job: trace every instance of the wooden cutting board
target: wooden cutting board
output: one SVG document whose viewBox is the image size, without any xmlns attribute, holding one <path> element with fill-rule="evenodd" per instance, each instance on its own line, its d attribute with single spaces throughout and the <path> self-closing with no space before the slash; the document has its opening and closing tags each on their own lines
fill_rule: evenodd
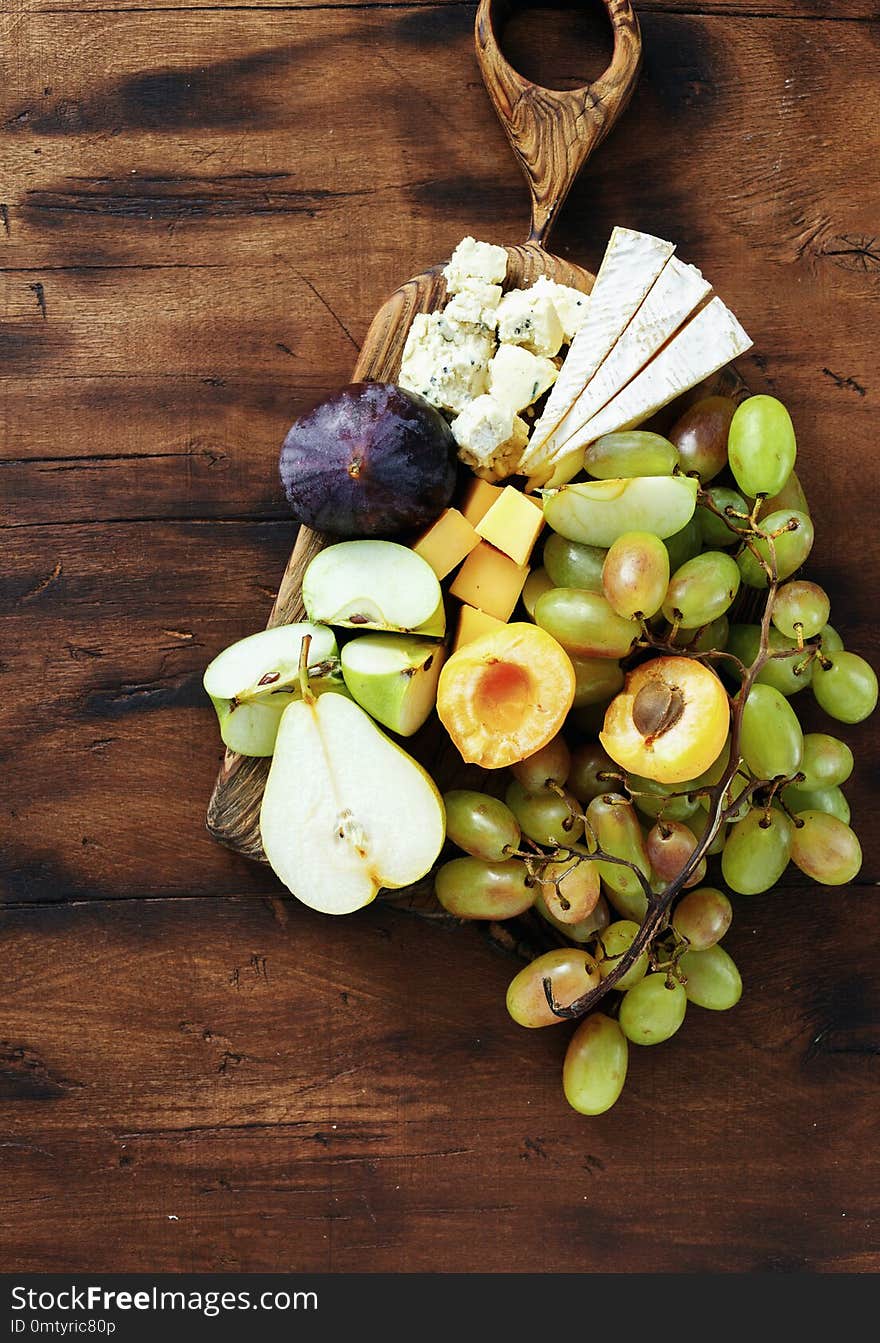
<svg viewBox="0 0 880 1343">
<path fill-rule="evenodd" d="M 531 83 L 516 72 L 500 52 L 499 36 L 507 6 L 504 0 L 481 0 L 475 20 L 476 54 L 487 91 L 528 183 L 531 199 L 531 229 L 525 245 L 508 247 L 507 288 L 526 288 L 540 276 L 590 292 L 594 275 L 546 251 L 545 246 L 554 222 L 574 180 L 590 154 L 615 125 L 634 92 L 641 64 L 641 32 L 629 0 L 604 0 L 615 37 L 610 68 L 595 83 L 570 91 L 550 90 Z M 353 373 L 353 380 L 396 381 L 405 342 L 414 315 L 439 309 L 446 299 L 443 261 L 405 282 L 381 307 L 370 326 Z M 213 837 L 248 857 L 264 861 L 259 831 L 260 806 L 270 760 L 244 757 L 227 750 L 209 805 L 206 824 Z M 405 744 L 428 768 L 441 789 L 478 784 L 482 772 L 465 765 L 434 716 L 420 733 Z M 267 625 L 271 626 L 305 620 L 300 584 L 307 565 L 329 540 L 303 526 L 287 566 Z M 721 374 L 710 390 L 731 390 L 730 376 Z"/>
</svg>

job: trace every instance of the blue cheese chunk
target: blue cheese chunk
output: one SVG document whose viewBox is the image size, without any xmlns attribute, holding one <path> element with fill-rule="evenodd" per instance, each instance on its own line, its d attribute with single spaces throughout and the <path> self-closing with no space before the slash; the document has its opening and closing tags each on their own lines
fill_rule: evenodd
<svg viewBox="0 0 880 1343">
<path fill-rule="evenodd" d="M 504 479 L 513 473 L 528 439 L 528 426 L 510 407 L 487 393 L 473 400 L 452 423 L 452 431 L 459 448 L 458 458 L 483 479 L 493 481 Z"/>
<path fill-rule="evenodd" d="M 581 327 L 586 319 L 589 296 L 581 290 L 555 282 L 544 276 L 540 276 L 527 292 L 549 298 L 553 304 L 563 328 L 565 342 L 569 344 Z"/>
<path fill-rule="evenodd" d="M 557 354 L 563 342 L 564 334 L 562 324 L 551 299 L 545 295 L 536 294 L 531 290 L 511 290 L 502 297 L 498 310 L 498 338 L 500 342 L 523 346 L 535 354 L 551 357 Z"/>
<path fill-rule="evenodd" d="M 450 320 L 469 325 L 484 326 L 493 331 L 497 324 L 497 309 L 502 296 L 502 287 L 498 284 L 491 284 L 475 278 L 468 278 L 462 285 L 444 309 L 444 315 Z"/>
<path fill-rule="evenodd" d="M 418 393 L 438 408 L 459 413 L 472 401 L 487 390 L 488 365 L 495 348 L 494 338 L 486 328 L 462 324 L 449 320 L 443 312 L 415 315 L 405 344 L 398 383 L 402 388 Z"/>
<path fill-rule="evenodd" d="M 495 399 L 517 412 L 532 404 L 552 385 L 558 375 L 558 369 L 554 361 L 544 356 L 533 354 L 523 346 L 502 344 L 489 364 L 488 373 L 488 390 Z"/>
<path fill-rule="evenodd" d="M 479 241 L 467 235 L 458 245 L 443 272 L 449 294 L 456 294 L 464 287 L 467 281 L 475 279 L 490 284 L 500 284 L 505 280 L 508 258 L 506 248 Z"/>
</svg>

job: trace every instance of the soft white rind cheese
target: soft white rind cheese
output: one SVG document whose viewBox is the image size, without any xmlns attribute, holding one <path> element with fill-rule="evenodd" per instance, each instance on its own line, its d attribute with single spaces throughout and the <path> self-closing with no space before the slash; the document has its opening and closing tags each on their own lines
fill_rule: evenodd
<svg viewBox="0 0 880 1343">
<path fill-rule="evenodd" d="M 558 353 L 564 338 L 562 323 L 551 300 L 531 290 L 511 290 L 502 297 L 498 310 L 498 338 L 500 342 L 524 346 L 533 353 L 549 357 Z"/>
<path fill-rule="evenodd" d="M 541 460 L 543 445 L 588 383 L 634 315 L 674 250 L 674 245 L 651 235 L 615 227 L 590 296 L 586 319 L 574 338 L 540 420 L 534 429 L 527 453 L 522 465 L 528 471 Z"/>
<path fill-rule="evenodd" d="M 488 390 L 494 398 L 517 412 L 532 404 L 552 385 L 558 375 L 556 364 L 549 358 L 533 354 L 522 346 L 502 344 L 489 364 L 488 375 Z"/>
<path fill-rule="evenodd" d="M 466 236 L 455 249 L 449 262 L 443 272 L 449 294 L 454 294 L 460 291 L 469 279 L 475 279 L 492 284 L 500 284 L 505 280 L 508 257 L 506 248 L 476 240 L 471 236 Z"/>
<path fill-rule="evenodd" d="M 715 297 L 682 328 L 641 372 L 601 410 L 565 443 L 565 454 L 587 445 L 607 433 L 633 427 L 749 349 L 753 343 L 736 318 L 719 298 Z"/>
<path fill-rule="evenodd" d="M 478 475 L 487 480 L 503 479 L 512 473 L 527 438 L 528 428 L 524 420 L 518 417 L 509 406 L 486 394 L 474 399 L 451 424 L 452 432 L 459 447 L 459 458 Z"/>
<path fill-rule="evenodd" d="M 561 321 L 565 341 L 570 343 L 586 320 L 589 295 L 573 287 L 560 284 L 544 276 L 540 276 L 527 292 L 533 293 L 550 299 Z"/>
<path fill-rule="evenodd" d="M 461 324 L 448 320 L 443 312 L 415 315 L 407 336 L 398 381 L 400 386 L 419 394 L 440 409 L 458 412 L 486 391 L 489 361 L 495 349 L 494 337 L 486 328 Z"/>
<path fill-rule="evenodd" d="M 567 450 L 568 441 L 644 368 L 712 290 L 698 269 L 672 256 L 666 264 L 635 315 L 580 396 L 541 449 L 540 468 L 549 472 Z M 531 469 L 537 473 L 540 464 L 535 463 Z"/>
</svg>

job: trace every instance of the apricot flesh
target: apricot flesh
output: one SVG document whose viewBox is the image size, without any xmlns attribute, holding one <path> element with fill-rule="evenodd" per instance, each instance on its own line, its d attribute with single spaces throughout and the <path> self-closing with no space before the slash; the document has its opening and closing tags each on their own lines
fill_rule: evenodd
<svg viewBox="0 0 880 1343">
<path fill-rule="evenodd" d="M 553 637 L 539 627 L 525 623 L 514 623 L 493 631 L 463 646 L 447 660 L 440 677 L 437 696 L 437 714 L 465 761 L 489 769 L 508 767 L 541 749 L 558 733 L 571 707 L 575 691 L 575 674 L 569 657 Z"/>
<path fill-rule="evenodd" d="M 610 757 L 626 770 L 661 783 L 680 783 L 694 778 L 712 765 L 725 746 L 730 720 L 729 699 L 720 680 L 710 668 L 692 658 L 661 657 L 642 664 L 628 675 L 623 689 L 608 706 L 599 739 Z"/>
</svg>

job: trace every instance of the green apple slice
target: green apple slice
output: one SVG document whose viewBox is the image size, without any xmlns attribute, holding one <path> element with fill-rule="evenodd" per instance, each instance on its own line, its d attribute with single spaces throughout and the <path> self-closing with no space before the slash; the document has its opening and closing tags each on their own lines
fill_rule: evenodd
<svg viewBox="0 0 880 1343">
<path fill-rule="evenodd" d="M 351 640 L 343 647 L 341 658 L 343 679 L 354 700 L 376 720 L 400 736 L 411 736 L 425 723 L 436 703 L 437 684 L 445 656 L 443 645 L 413 636 L 384 633 L 370 633 Z"/>
<path fill-rule="evenodd" d="M 422 634 L 427 637 L 442 638 L 445 633 L 445 615 L 439 582 L 433 570 L 423 558 L 407 547 L 394 542 L 370 539 L 343 542 L 327 547 L 316 555 L 305 572 L 302 588 L 303 600 L 310 620 L 329 625 Z"/>
<path fill-rule="evenodd" d="M 261 806 L 260 827 L 265 855 L 280 880 L 305 904 L 324 913 L 347 914 L 369 903 L 382 887 L 401 888 L 421 878 L 432 868 L 445 839 L 445 813 L 441 797 L 431 778 L 405 751 L 384 734 L 359 705 L 340 695 L 309 696 L 291 704 L 283 714 Z"/>
<path fill-rule="evenodd" d="M 244 755 L 266 757 L 271 755 L 283 711 L 299 695 L 298 670 L 303 637 L 311 635 L 308 663 L 313 670 L 320 670 L 323 663 L 332 664 L 338 656 L 335 635 L 327 627 L 304 623 L 273 627 L 241 640 L 219 653 L 205 671 L 203 683 L 217 713 L 222 740 L 228 748 Z M 330 666 L 320 682 L 320 688 L 334 688 L 342 683 L 334 680 Z"/>
<path fill-rule="evenodd" d="M 544 495 L 544 515 L 548 526 L 567 539 L 608 549 L 622 534 L 633 531 L 648 531 L 664 540 L 685 526 L 695 512 L 698 481 L 688 476 L 669 476 L 602 480 L 566 485 Z"/>
</svg>

